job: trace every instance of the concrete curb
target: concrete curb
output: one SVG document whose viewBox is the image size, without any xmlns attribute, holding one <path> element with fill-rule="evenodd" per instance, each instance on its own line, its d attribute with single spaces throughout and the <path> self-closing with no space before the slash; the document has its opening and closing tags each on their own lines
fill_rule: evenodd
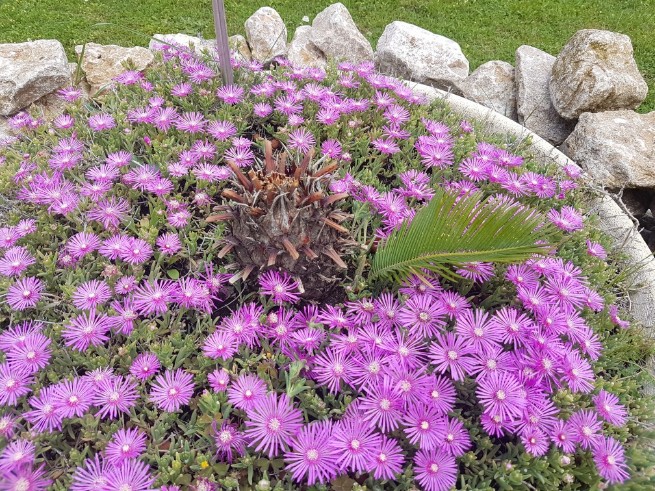
<svg viewBox="0 0 655 491">
<path fill-rule="evenodd" d="M 635 227 L 632 221 L 611 197 L 605 196 L 592 202 L 592 212 L 600 216 L 600 229 L 612 239 L 612 249 L 622 251 L 626 258 L 625 263 L 621 265 L 626 270 L 630 303 L 629 308 L 634 318 L 648 329 L 649 334 L 655 335 L 655 258 Z M 519 140 L 529 139 L 529 149 L 538 161 L 547 162 L 555 162 L 562 166 L 576 163 L 536 134 L 512 120 L 490 109 L 462 97 L 428 86 L 408 82 L 415 92 L 426 96 L 429 100 L 444 99 L 455 112 L 468 119 L 475 120 L 483 124 L 484 131 L 497 135 L 509 135 Z"/>
</svg>

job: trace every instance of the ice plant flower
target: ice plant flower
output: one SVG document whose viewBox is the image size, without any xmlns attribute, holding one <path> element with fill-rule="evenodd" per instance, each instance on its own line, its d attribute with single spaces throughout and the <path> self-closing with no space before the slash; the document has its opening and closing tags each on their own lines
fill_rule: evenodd
<svg viewBox="0 0 655 491">
<path fill-rule="evenodd" d="M 6 296 L 6 302 L 11 308 L 18 311 L 22 311 L 36 306 L 41 298 L 41 294 L 45 287 L 43 281 L 34 277 L 26 277 L 20 279 L 15 283 L 9 287 Z"/>
<path fill-rule="evenodd" d="M 291 450 L 285 453 L 286 468 L 291 474 L 295 482 L 300 484 L 305 483 L 310 486 L 317 484 L 326 484 L 340 472 L 336 461 L 339 456 L 338 450 L 331 445 L 332 424 L 326 421 L 322 421 L 303 426 L 293 438 L 290 443 Z"/>
<path fill-rule="evenodd" d="M 456 463 L 454 458 L 440 450 L 425 450 L 421 449 L 416 455 L 414 459 L 415 471 L 416 479 L 425 491 L 448 491 L 455 485 L 457 474 Z"/>
<path fill-rule="evenodd" d="M 153 384 L 150 394 L 150 399 L 156 406 L 165 411 L 170 412 L 174 412 L 179 410 L 181 406 L 188 404 L 193 395 L 194 389 L 193 376 L 181 369 L 174 370 L 176 371 L 166 370 L 164 373 L 157 376 Z"/>
<path fill-rule="evenodd" d="M 122 429 L 118 430 L 113 436 L 111 440 L 105 449 L 105 458 L 112 464 L 119 466 L 129 459 L 136 459 L 143 453 L 146 448 L 146 435 L 135 428 L 126 430 Z"/>
<path fill-rule="evenodd" d="M 158 372 L 161 366 L 158 358 L 155 353 L 142 353 L 135 358 L 130 367 L 130 373 L 139 380 L 146 380 Z"/>
<path fill-rule="evenodd" d="M 298 290 L 298 284 L 287 272 L 278 272 L 270 270 L 259 276 L 260 293 L 271 296 L 274 302 L 279 303 L 287 302 L 294 303 L 298 301 L 300 297 Z"/>
<path fill-rule="evenodd" d="M 245 434 L 250 446 L 254 447 L 254 451 L 260 451 L 272 458 L 276 457 L 280 452 L 287 447 L 291 437 L 297 433 L 301 426 L 302 416 L 300 411 L 294 407 L 286 394 L 277 395 L 274 393 L 270 393 L 258 400 L 251 410 L 247 421 Z"/>
</svg>

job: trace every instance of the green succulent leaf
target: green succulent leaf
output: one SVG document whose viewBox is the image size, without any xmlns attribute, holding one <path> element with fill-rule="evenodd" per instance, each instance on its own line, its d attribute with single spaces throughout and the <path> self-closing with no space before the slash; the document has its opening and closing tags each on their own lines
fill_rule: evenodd
<svg viewBox="0 0 655 491">
<path fill-rule="evenodd" d="M 529 207 L 491 197 L 483 198 L 482 193 L 472 193 L 462 197 L 452 192 L 438 189 L 428 205 L 419 210 L 411 222 L 407 222 L 380 244 L 373 259 L 370 276 L 372 280 L 381 279 L 400 281 L 413 274 L 423 276 L 422 270 L 429 270 L 451 279 L 456 279 L 457 275 L 450 268 L 471 262 L 512 263 L 524 261 L 534 254 L 543 253 L 549 250 L 558 232 L 542 215 Z"/>
</svg>

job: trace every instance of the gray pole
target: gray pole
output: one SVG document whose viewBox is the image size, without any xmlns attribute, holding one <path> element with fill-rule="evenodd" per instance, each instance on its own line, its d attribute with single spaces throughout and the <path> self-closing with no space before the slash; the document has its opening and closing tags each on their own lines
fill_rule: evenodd
<svg viewBox="0 0 655 491">
<path fill-rule="evenodd" d="M 213 13 L 217 47 L 217 51 L 219 58 L 219 62 L 224 85 L 228 85 L 233 83 L 233 70 L 230 61 L 230 51 L 228 41 L 226 18 L 224 4 L 224 0 L 212 0 Z"/>
</svg>

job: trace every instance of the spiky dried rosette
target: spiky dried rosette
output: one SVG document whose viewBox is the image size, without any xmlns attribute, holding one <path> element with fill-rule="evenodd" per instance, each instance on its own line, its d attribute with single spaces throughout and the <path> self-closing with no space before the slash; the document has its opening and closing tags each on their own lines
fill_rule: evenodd
<svg viewBox="0 0 655 491">
<path fill-rule="evenodd" d="M 322 297 L 343 278 L 347 270 L 346 256 L 356 248 L 357 244 L 351 237 L 349 229 L 343 225 L 351 216 L 342 209 L 347 193 L 330 193 L 328 186 L 332 175 L 338 167 L 337 162 L 326 162 L 323 158 L 313 162 L 313 148 L 301 158 L 292 156 L 286 150 L 274 151 L 272 141 L 264 140 L 264 162 L 258 161 L 246 173 L 233 162 L 227 161 L 235 176 L 221 194 L 227 203 L 214 209 L 218 213 L 208 217 L 207 222 L 225 222 L 224 245 L 217 255 L 222 258 L 231 252 L 240 270 L 233 276 L 233 280 L 246 280 L 253 271 L 275 268 L 288 272 L 300 280 L 305 291 L 303 297 L 308 299 Z"/>
</svg>

